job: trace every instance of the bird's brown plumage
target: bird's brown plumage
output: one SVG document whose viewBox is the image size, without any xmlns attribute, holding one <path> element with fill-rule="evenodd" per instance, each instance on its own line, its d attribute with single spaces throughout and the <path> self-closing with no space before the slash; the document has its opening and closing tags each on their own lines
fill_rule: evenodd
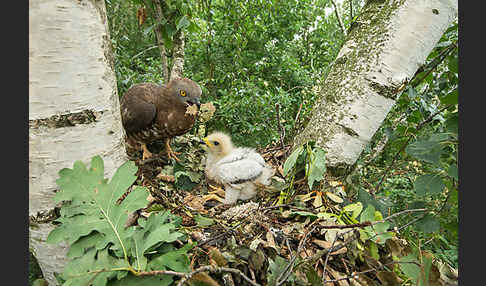
<svg viewBox="0 0 486 286">
<path fill-rule="evenodd" d="M 145 145 L 158 140 L 165 140 L 167 150 L 169 157 L 175 157 L 170 147 L 170 139 L 188 132 L 193 126 L 196 119 L 197 113 L 186 112 L 188 107 L 195 104 L 199 108 L 202 91 L 199 85 L 190 79 L 185 78 L 181 79 L 177 78 L 170 81 L 167 85 L 161 86 L 151 83 L 142 83 L 132 86 L 122 97 L 120 103 L 122 122 L 128 138 L 127 142 L 136 149 L 139 144 L 144 152 L 144 159 L 151 156 Z"/>
</svg>

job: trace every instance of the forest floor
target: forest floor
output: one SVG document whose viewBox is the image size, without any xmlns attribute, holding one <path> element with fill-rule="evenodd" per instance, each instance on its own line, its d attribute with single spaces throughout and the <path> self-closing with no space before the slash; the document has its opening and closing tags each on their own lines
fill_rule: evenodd
<svg viewBox="0 0 486 286">
<path fill-rule="evenodd" d="M 172 140 L 172 148 L 180 153 L 178 163 L 173 159 L 170 163 L 156 152 L 162 150 L 162 145 L 155 144 L 148 146 L 154 154 L 153 158 L 142 161 L 140 153 L 131 154 L 139 169 L 137 183 L 148 188 L 151 194 L 149 205 L 139 214 L 147 216 L 152 211 L 164 209 L 182 217 L 182 225 L 188 235 L 188 240 L 198 244 L 189 252 L 192 270 L 212 264 L 212 271 L 196 273 L 190 281 L 203 281 L 207 285 L 413 285 L 398 269 L 397 257 L 405 257 L 411 252 L 405 240 L 400 238 L 398 233 L 394 233 L 382 244 L 363 238 L 363 230 L 374 226 L 371 222 L 360 222 L 353 224 L 342 224 L 333 217 L 319 215 L 324 212 L 344 215 L 343 206 L 355 203 L 346 198 L 345 187 L 339 178 L 327 178 L 313 190 L 309 189 L 305 176 L 297 174 L 290 186 L 283 175 L 282 169 L 291 147 L 277 144 L 258 150 L 265 160 L 277 170 L 271 186 L 260 190 L 255 198 L 248 201 L 239 201 L 232 207 L 206 196 L 212 194 L 225 198 L 221 186 L 209 185 L 204 175 L 204 150 L 196 136 L 186 134 Z M 430 285 L 444 285 L 445 279 L 438 267 L 432 267 L 429 276 Z"/>
</svg>

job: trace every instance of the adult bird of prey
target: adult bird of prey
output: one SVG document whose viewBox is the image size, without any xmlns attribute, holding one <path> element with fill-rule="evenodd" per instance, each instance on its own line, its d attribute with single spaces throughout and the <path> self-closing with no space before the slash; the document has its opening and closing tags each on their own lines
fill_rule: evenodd
<svg viewBox="0 0 486 286">
<path fill-rule="evenodd" d="M 177 78 L 169 81 L 166 85 L 162 86 L 151 83 L 143 83 L 137 84 L 128 89 L 121 99 L 120 104 L 122 123 L 127 135 L 127 143 L 132 147 L 143 151 L 142 160 L 152 157 L 152 153 L 148 150 L 147 145 L 157 140 L 165 140 L 165 146 L 168 157 L 178 160 L 175 152 L 171 149 L 170 144 L 171 138 L 181 135 L 189 131 L 194 125 L 200 103 L 200 99 L 202 91 L 199 85 L 193 81 L 187 78 Z M 187 112 L 192 109 L 195 112 Z"/>
<path fill-rule="evenodd" d="M 206 200 L 213 198 L 223 202 L 225 204 L 233 204 L 239 199 L 244 200 L 248 200 L 256 195 L 256 189 L 258 185 L 268 186 L 271 182 L 271 177 L 274 175 L 275 171 L 271 166 L 266 163 L 261 155 L 257 153 L 254 149 L 245 147 L 234 147 L 231 140 L 230 136 L 221 132 L 215 132 L 202 139 L 208 148 L 208 152 L 205 164 L 205 173 L 208 179 L 224 186 L 225 190 L 225 197 L 223 201 L 218 196 L 206 196 Z"/>
</svg>

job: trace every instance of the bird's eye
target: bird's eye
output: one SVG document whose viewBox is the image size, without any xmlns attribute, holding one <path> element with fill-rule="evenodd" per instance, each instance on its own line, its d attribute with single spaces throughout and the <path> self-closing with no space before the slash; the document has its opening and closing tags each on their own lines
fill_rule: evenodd
<svg viewBox="0 0 486 286">
<path fill-rule="evenodd" d="M 184 90 L 180 90 L 180 95 L 184 97 L 186 96 L 186 91 Z"/>
<path fill-rule="evenodd" d="M 212 143 L 216 146 L 220 145 L 219 144 L 219 142 L 215 141 Z"/>
</svg>

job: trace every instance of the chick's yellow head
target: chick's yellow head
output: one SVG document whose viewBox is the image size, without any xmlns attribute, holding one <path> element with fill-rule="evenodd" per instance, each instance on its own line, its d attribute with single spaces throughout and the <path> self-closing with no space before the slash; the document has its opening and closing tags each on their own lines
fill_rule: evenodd
<svg viewBox="0 0 486 286">
<path fill-rule="evenodd" d="M 220 132 L 214 132 L 203 139 L 203 140 L 208 147 L 208 151 L 216 155 L 223 156 L 228 154 L 232 151 L 233 147 L 232 140 L 231 142 L 231 137 L 224 133 Z"/>
</svg>

